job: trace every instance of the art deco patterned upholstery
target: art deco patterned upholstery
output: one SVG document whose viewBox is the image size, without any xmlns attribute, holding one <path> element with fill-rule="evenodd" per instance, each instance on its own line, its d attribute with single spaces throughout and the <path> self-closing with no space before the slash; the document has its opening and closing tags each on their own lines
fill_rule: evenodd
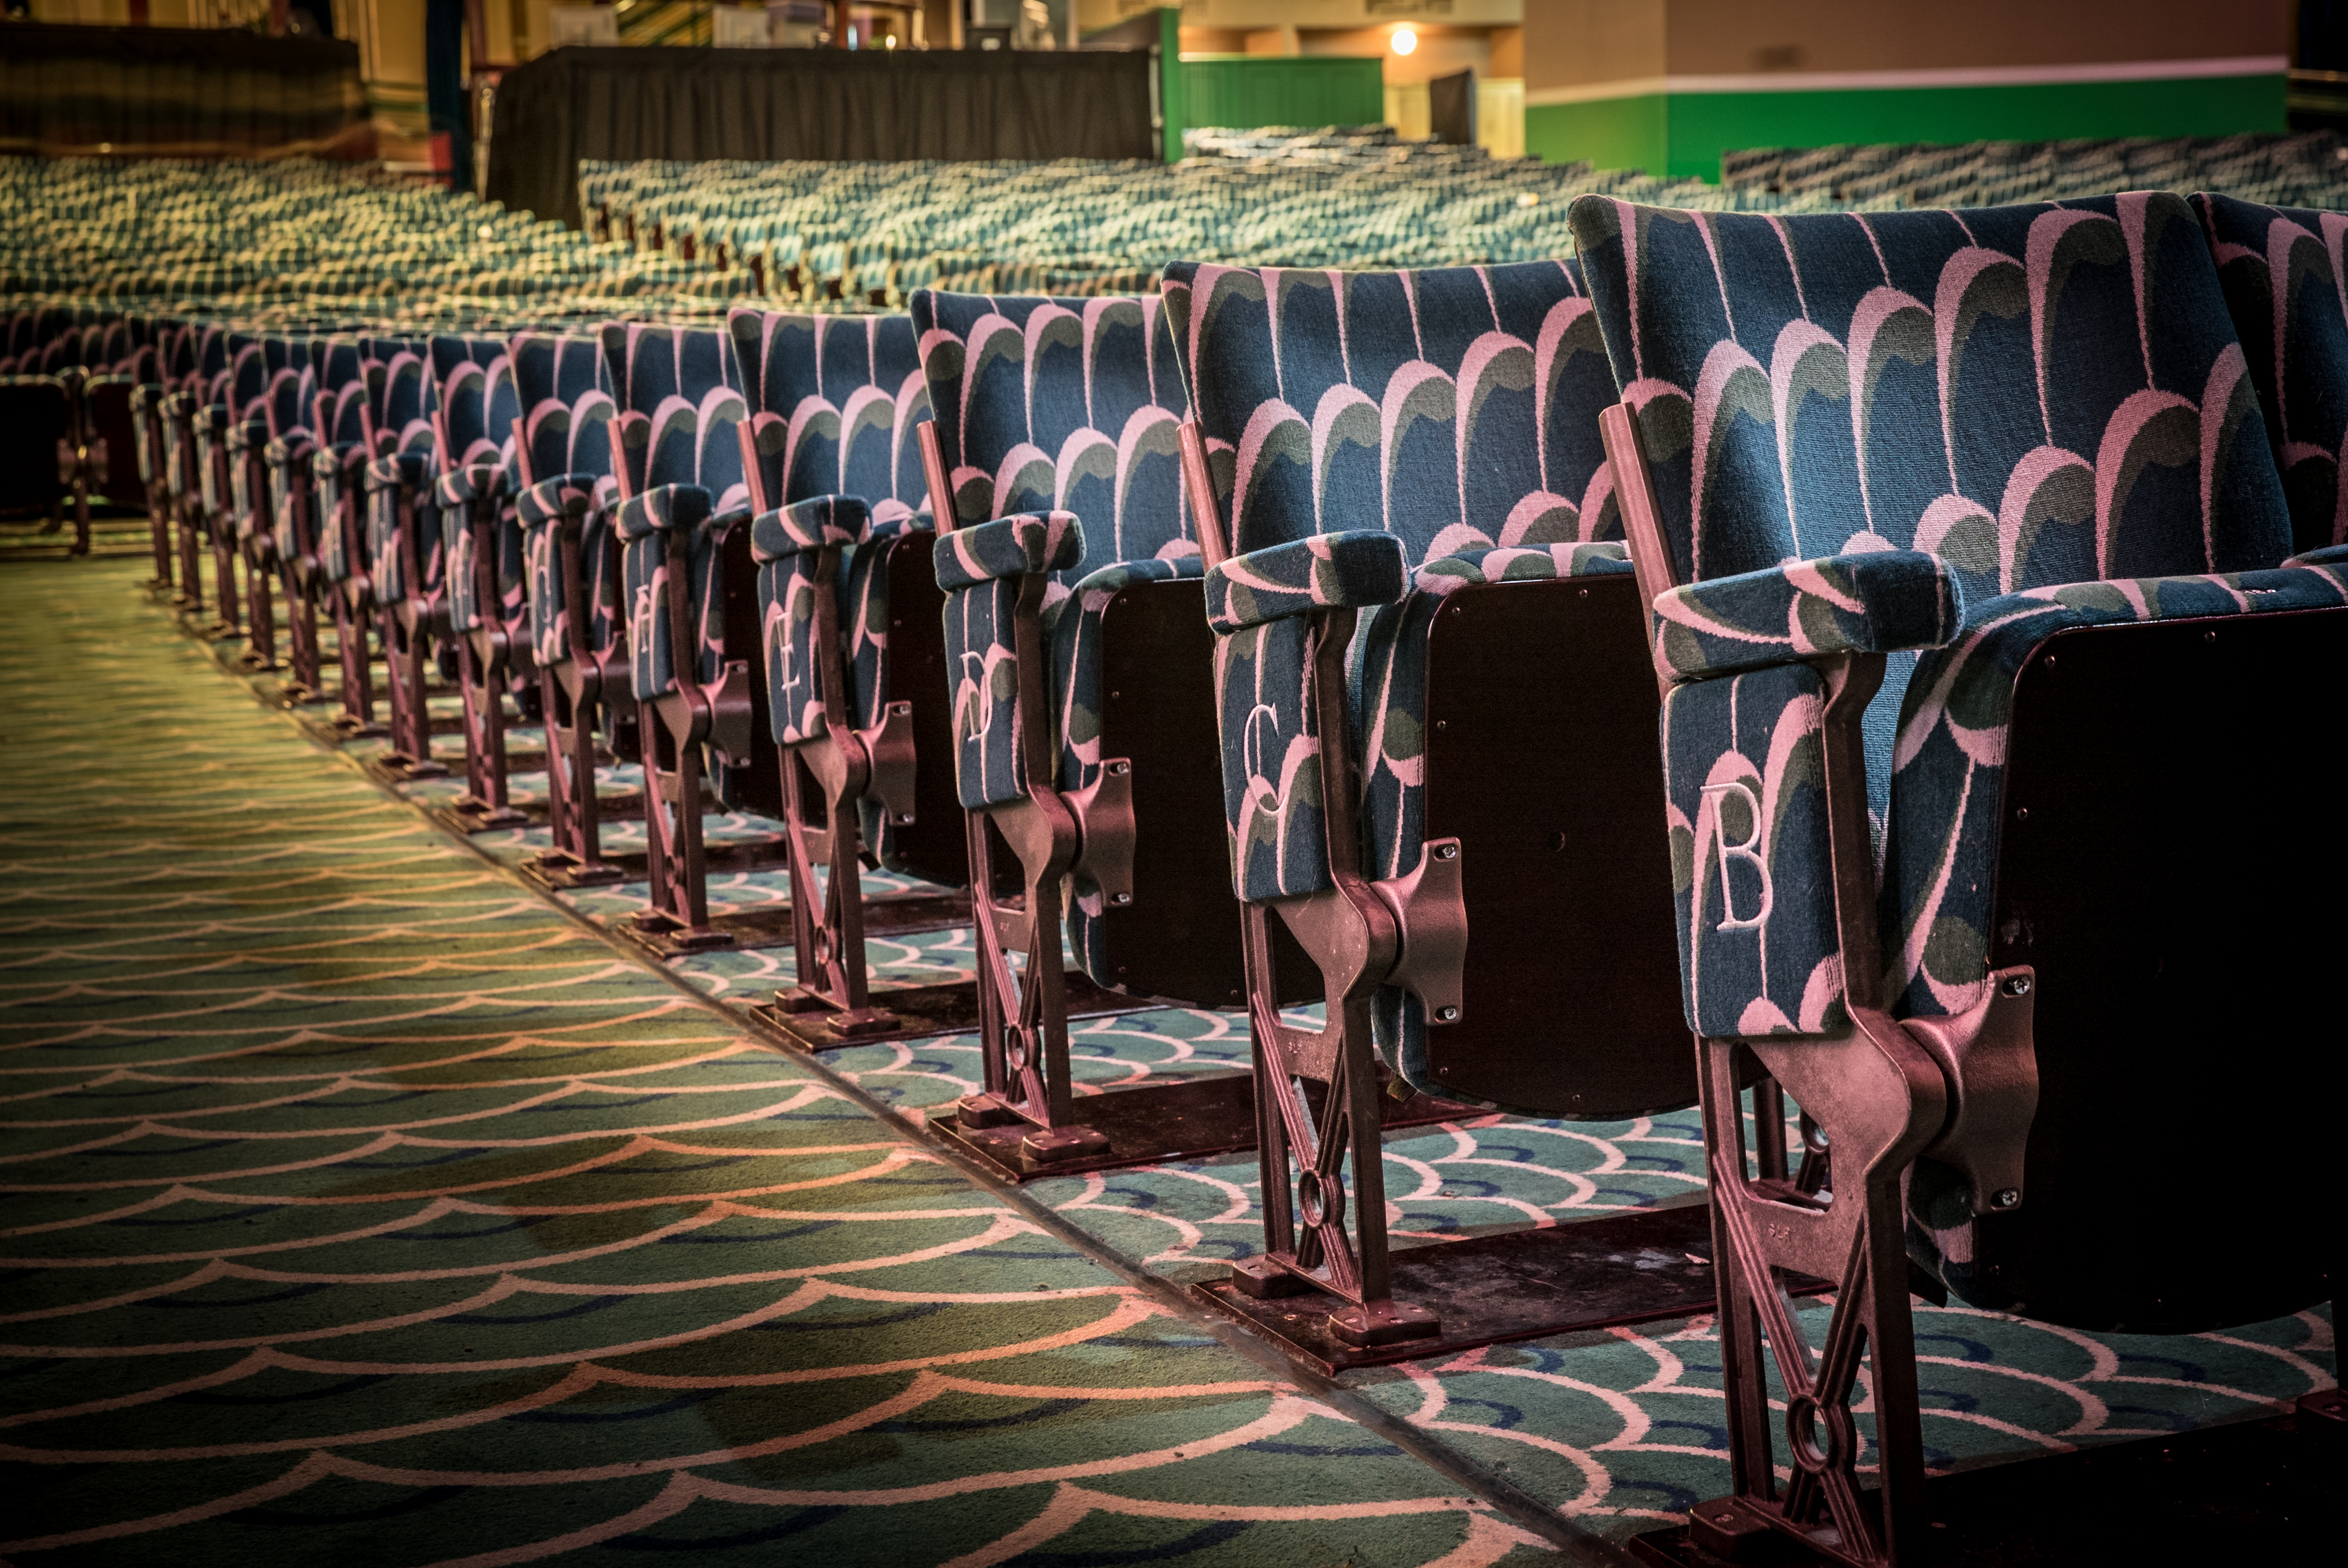
<svg viewBox="0 0 2348 1568">
<path fill-rule="evenodd" d="M 1706 1037 L 1833 1031 L 1846 1021 L 1826 877 L 1823 803 L 1816 781 L 1820 678 L 1798 660 L 1841 646 L 1902 651 L 1869 714 L 1869 785 L 1879 843 L 1886 988 L 1897 1017 L 1962 1012 L 1982 994 L 2007 708 L 2020 661 L 2065 627 L 2340 603 L 2340 582 L 2315 569 L 2276 570 L 2291 549 L 2290 519 L 2259 429 L 2254 388 L 2191 211 L 2170 195 L 2127 195 L 2054 207 L 1781 218 L 1665 211 L 1602 200 L 1577 204 L 1575 221 L 1616 373 L 1639 422 L 1682 589 L 1658 604 L 1658 665 L 1681 679 L 1666 703 L 1665 733 L 1688 1020 Z M 1757 899 L 1773 889 L 1764 943 Z"/>
<path fill-rule="evenodd" d="M 959 521 L 938 549 L 938 581 L 949 591 L 946 627 L 954 681 L 959 793 L 970 808 L 1016 800 L 1026 789 L 1014 737 L 1009 618 L 1020 574 L 1049 572 L 1044 613 L 1053 643 L 1060 777 L 1041 782 L 1066 791 L 1087 785 L 1098 765 L 1098 615 L 1117 589 L 1134 580 L 1198 577 L 1203 567 L 1180 491 L 1178 430 L 1188 408 L 1164 307 L 1155 299 L 1064 299 L 962 295 L 922 291 L 911 304 Z"/>
<path fill-rule="evenodd" d="M 429 351 L 437 389 L 440 434 L 448 442 L 433 487 L 443 546 L 448 556 L 448 607 L 451 631 L 461 634 L 499 629 L 506 632 L 517 672 L 529 672 L 522 539 L 508 486 L 513 422 L 520 413 L 505 343 L 497 337 L 440 334 L 430 339 Z M 476 543 L 469 523 L 469 507 L 477 500 L 497 504 L 496 560 L 491 564 L 499 603 L 476 603 L 480 582 L 470 558 Z"/>
<path fill-rule="evenodd" d="M 1167 311 L 1157 298 L 1064 299 L 964 295 L 922 291 L 911 302 L 958 523 L 936 550 L 937 580 L 947 592 L 945 617 L 960 798 L 970 809 L 1008 803 L 1028 791 L 1018 725 L 1043 717 L 1020 713 L 1011 620 L 1024 573 L 1048 573 L 1042 612 L 1053 661 L 1045 682 L 1056 736 L 1057 778 L 1033 782 L 1067 793 L 1093 784 L 1100 766 L 1101 617 L 1120 589 L 1139 581 L 1198 578 L 1204 568 L 1180 485 L 1179 429 L 1188 409 Z M 1070 930 L 1080 960 L 1097 981 L 1108 982 L 1101 889 L 1081 876 L 1071 902 Z"/>
<path fill-rule="evenodd" d="M 413 598 L 428 616 L 444 614 L 445 555 L 438 529 L 427 527 L 417 529 L 416 579 L 412 583 L 404 554 L 394 548 L 395 502 L 404 486 L 411 494 L 421 494 L 429 484 L 429 461 L 433 440 L 431 416 L 438 391 L 417 346 L 394 340 L 379 345 L 382 375 L 381 413 L 376 423 L 378 450 L 368 461 L 365 477 L 367 497 L 367 548 L 376 604 L 386 608 Z"/>
<path fill-rule="evenodd" d="M 1305 610 L 1332 605 L 1365 610 L 1349 694 L 1359 740 L 1367 874 L 1385 878 L 1412 870 L 1423 856 L 1424 656 L 1429 623 L 1447 595 L 1471 583 L 1629 572 L 1611 479 L 1594 419 L 1612 391 L 1591 308 L 1572 262 L 1360 274 L 1179 264 L 1167 272 L 1167 304 L 1190 374 L 1215 484 L 1224 500 L 1234 557 L 1208 575 L 1209 610 L 1216 627 L 1227 811 L 1240 897 L 1260 901 L 1327 887 L 1316 723 L 1304 703 Z M 1417 999 L 1385 988 L 1377 1014 L 1381 1044 L 1407 1076 L 1420 1066 L 1425 1028 Z"/>
<path fill-rule="evenodd" d="M 2348 272 L 2348 213 L 2266 206 L 2224 195 L 2200 194 L 2192 198 L 2211 248 L 2291 512 L 2294 548 L 2302 552 L 2348 544 L 2348 487 L 2342 484 L 2342 468 L 2348 464 L 2348 302 L 2341 292 Z"/>
<path fill-rule="evenodd" d="M 602 328 L 603 351 L 619 396 L 620 457 L 629 471 L 614 525 L 623 539 L 633 692 L 646 702 L 672 692 L 678 679 L 715 682 L 724 664 L 723 604 L 716 591 L 716 557 L 724 534 L 750 520 L 736 427 L 747 415 L 724 334 L 709 330 L 629 323 Z M 687 533 L 696 668 L 685 672 L 675 669 L 667 591 L 667 534 Z"/>
<path fill-rule="evenodd" d="M 910 319 L 902 315 L 841 317 L 739 309 L 730 313 L 729 330 L 749 392 L 766 496 L 778 506 L 753 520 L 752 554 L 757 562 L 771 732 L 786 746 L 822 737 L 827 724 L 814 675 L 817 592 L 836 593 L 851 695 L 850 714 L 860 729 L 880 723 L 890 649 L 886 540 L 930 527 L 916 428 L 931 407 Z M 860 802 L 863 843 L 887 863 L 891 862 L 892 827 L 876 800 Z M 814 581 L 816 551 L 828 543 L 843 547 L 839 579 L 828 586 Z"/>
<path fill-rule="evenodd" d="M 365 466 L 372 455 L 366 448 L 366 431 L 375 425 L 386 373 L 369 339 L 336 335 L 322 344 L 318 385 L 326 404 L 313 416 L 319 421 L 312 463 L 316 492 L 319 571 L 328 585 L 364 583 L 367 575 L 363 535 L 355 530 L 347 535 L 335 522 L 345 497 L 356 499 L 364 488 Z"/>
<path fill-rule="evenodd" d="M 516 452 L 516 507 L 524 539 L 530 644 L 540 664 L 550 664 L 572 655 L 574 630 L 582 630 L 579 648 L 599 653 L 611 650 L 623 630 L 616 616 L 617 583 L 608 580 L 613 552 L 607 548 L 611 509 L 617 501 L 610 436 L 616 410 L 599 341 L 588 336 L 524 332 L 510 340 L 510 361 L 515 394 L 523 416 L 523 451 Z M 582 517 L 582 561 L 592 625 L 571 629 L 551 523 L 570 511 Z M 530 483 L 524 485 L 519 465 L 526 455 Z"/>
</svg>

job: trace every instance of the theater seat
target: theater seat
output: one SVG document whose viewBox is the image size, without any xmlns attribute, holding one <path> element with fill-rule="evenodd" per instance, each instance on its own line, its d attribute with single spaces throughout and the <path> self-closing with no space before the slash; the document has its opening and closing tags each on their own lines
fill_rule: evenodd
<svg viewBox="0 0 2348 1568">
<path fill-rule="evenodd" d="M 2264 1148 L 2256 1196 L 2209 1176 L 2148 1186 L 2148 1153 L 2186 1114 L 2218 1117 L 2341 1089 L 2316 992 L 2291 982 L 2348 931 L 2298 899 L 2292 802 L 2322 788 L 2334 727 L 2322 715 L 2348 633 L 2348 596 L 2339 569 L 2291 564 L 2291 527 L 2244 356 L 2194 214 L 2177 196 L 2135 194 L 2055 205 L 1775 219 L 1577 201 L 1572 221 L 1623 401 L 1607 432 L 1666 695 L 1663 732 L 1686 1019 L 1701 1040 L 1712 1198 L 1735 1266 L 1720 1271 L 1736 1496 L 1695 1509 L 1697 1540 L 1725 1548 L 1711 1520 L 1800 1534 L 1831 1526 L 1853 1563 L 1889 1563 L 1917 1550 L 1922 1474 L 1907 1270 L 1974 1305 L 2078 1327 L 2177 1333 L 2258 1320 L 2329 1297 L 2331 1248 L 2305 1245 L 2329 1168 L 2312 1148 Z M 1782 1089 L 1823 1128 L 1834 1162 L 1830 1199 L 1798 1190 L 1766 1143 L 1749 1177 L 1737 1075 L 1754 1059 Z M 1870 1355 L 1883 1522 L 1858 1507 L 1847 1407 L 1863 1344 Z M 1797 1479 L 1782 1495 L 1771 1482 L 1763 1333 L 1797 1410 Z M 1813 1358 L 1778 1289 L 1783 1270 L 1840 1280 L 1823 1352 Z M 2260 1040 L 2263 1050 L 2211 1055 L 2221 1039 Z"/>
<path fill-rule="evenodd" d="M 505 705 L 510 691 L 534 688 L 535 671 L 524 627 L 526 609 L 522 537 L 510 488 L 509 462 L 518 406 L 505 342 L 498 337 L 436 334 L 429 348 L 437 397 L 431 498 L 447 560 L 448 627 L 456 651 L 465 726 L 467 789 L 453 804 L 452 816 L 467 831 L 520 825 L 526 818 L 509 804 Z"/>
<path fill-rule="evenodd" d="M 1163 1156 L 1148 1119 L 1110 1117 L 1123 1145 L 1081 1113 L 1072 1097 L 1062 924 L 1083 977 L 1133 997 L 1228 1008 L 1242 1002 L 1240 914 L 1216 864 L 1210 643 L 1201 616 L 1202 559 L 1181 489 L 1179 429 L 1188 408 L 1167 312 L 1159 299 L 987 296 L 918 291 L 910 302 L 936 418 L 922 438 L 934 448 L 932 509 L 953 519 L 935 548 L 949 666 L 958 800 L 971 816 L 972 885 L 988 912 L 977 920 L 985 1090 L 957 1107 L 963 1128 L 1015 1127 L 1022 1164 L 1134 1163 Z M 1023 895 L 1016 906 L 996 897 L 999 843 Z M 1143 1086 L 1117 1095 L 1166 1095 L 1179 1086 Z"/>
<path fill-rule="evenodd" d="M 930 413 L 911 321 L 902 315 L 834 317 L 739 309 L 729 314 L 729 332 L 751 404 L 752 558 L 757 570 L 767 727 L 778 746 L 793 914 L 794 981 L 774 1002 L 783 1018 L 820 1039 L 850 1039 L 899 1032 L 903 1020 L 869 996 L 861 869 L 870 863 L 943 886 L 960 886 L 967 868 L 947 758 L 942 638 L 928 564 L 932 539 L 914 429 Z"/>
<path fill-rule="evenodd" d="M 1355 1344 L 1435 1335 L 1425 1309 L 1388 1300 L 1375 1128 L 1344 1107 L 1374 1071 L 1373 1041 L 1410 1087 L 1488 1107 L 1590 1118 L 1631 1116 L 1693 1101 L 1694 1067 L 1673 1001 L 1668 861 L 1645 832 L 1663 804 L 1653 771 L 1634 764 L 1655 717 L 1637 601 L 1595 420 L 1612 391 L 1590 304 L 1568 262 L 1352 274 L 1180 263 L 1167 272 L 1168 306 L 1197 400 L 1193 508 L 1220 511 L 1230 553 L 1207 573 L 1207 615 L 1217 635 L 1224 796 L 1237 893 L 1249 903 L 1260 1096 L 1298 1106 L 1297 1078 L 1331 1085 L 1318 1122 L 1286 1115 L 1300 1166 L 1325 1181 L 1350 1142 L 1352 1197 L 1340 1206 L 1303 1196 L 1303 1239 L 1290 1243 L 1287 1194 L 1267 1185 L 1268 1261 L 1234 1275 L 1269 1291 L 1305 1280 L 1356 1303 L 1331 1318 L 1334 1332 Z M 1324 976 L 1328 1024 L 1320 1035 L 1277 1026 L 1270 933 L 1275 910 Z M 1339 1214 L 1360 1215 L 1350 1248 Z"/>
<path fill-rule="evenodd" d="M 772 747 L 757 743 L 761 726 L 750 670 L 757 636 L 748 554 L 750 513 L 736 428 L 748 415 L 724 333 L 631 323 L 608 324 L 601 333 L 607 369 L 616 394 L 618 507 L 613 523 L 622 542 L 631 686 L 640 709 L 650 856 L 651 901 L 633 917 L 633 927 L 673 953 L 726 946 L 732 938 L 709 924 L 702 822 L 702 781 L 708 776 L 726 803 L 780 813 Z"/>
<path fill-rule="evenodd" d="M 588 336 L 524 332 L 510 340 L 510 364 L 520 421 L 512 444 L 516 511 L 522 533 L 530 645 L 541 674 L 546 724 L 551 849 L 532 861 L 538 875 L 557 886 L 583 886 L 618 881 L 622 872 L 602 860 L 595 765 L 597 733 L 613 738 L 615 752 L 633 753 L 634 744 L 619 741 L 620 720 L 632 739 L 636 734 L 636 713 L 626 692 L 627 651 L 617 536 L 610 517 L 618 497 L 613 472 L 612 430 L 616 409 L 599 340 Z"/>
<path fill-rule="evenodd" d="M 384 433 L 384 397 L 389 384 L 386 343 L 372 337 L 335 335 L 324 341 L 314 420 L 318 445 L 311 458 L 314 509 L 314 593 L 325 599 L 336 630 L 340 703 L 333 725 L 346 739 L 384 734 L 386 730 L 375 717 L 370 629 L 380 625 L 368 553 L 366 471 Z"/>
<path fill-rule="evenodd" d="M 408 780 L 445 776 L 448 768 L 432 757 L 426 692 L 427 654 L 448 635 L 446 554 L 432 500 L 433 416 L 438 390 L 418 344 L 390 338 L 374 345 L 382 375 L 381 401 L 364 474 L 366 512 L 366 561 L 386 668 L 389 728 L 388 745 L 369 763 L 387 778 Z"/>
</svg>

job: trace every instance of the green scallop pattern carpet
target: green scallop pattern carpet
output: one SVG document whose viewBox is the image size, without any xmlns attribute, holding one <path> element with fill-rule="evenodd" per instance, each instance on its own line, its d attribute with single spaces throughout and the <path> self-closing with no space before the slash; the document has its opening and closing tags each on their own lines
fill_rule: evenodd
<svg viewBox="0 0 2348 1568">
<path fill-rule="evenodd" d="M 627 887 L 550 902 L 502 871 L 543 833 L 449 838 L 268 707 L 140 591 L 138 561 L 17 565 L 0 572 L 0 665 L 17 701 L 0 716 L 9 768 L 0 884 L 0 1412 L 1 1560 L 12 1564 L 252 1559 L 414 1563 L 812 1557 L 841 1563 L 1481 1563 L 1617 1558 L 1609 1544 L 1727 1486 L 1715 1341 L 1709 1317 L 1563 1337 L 1304 1386 L 1167 1291 L 1257 1245 L 1253 1156 L 1035 1182 L 1015 1195 L 974 1185 L 920 1138 L 919 1114 L 976 1087 L 976 1044 L 964 1037 L 857 1046 L 812 1063 L 771 1050 L 726 1013 L 789 979 L 788 949 L 703 955 L 658 972 L 595 932 L 634 905 Z M 1968 1310 L 1920 1312 L 1930 1459 L 1943 1469 L 2270 1413 L 2336 1377 L 2328 1311 L 2187 1339 L 2084 1335 Z M 1692 1198 L 1702 1181 L 1691 1112 L 1603 1125 L 1485 1117 L 1388 1139 L 1389 1222 L 1406 1245 Z M 1085 1089 L 1245 1065 L 1243 1018 L 1170 1008 L 1079 1025 Z M 875 944 L 877 985 L 967 978 L 967 930 Z M 721 907 L 782 899 L 778 875 L 718 877 Z"/>
</svg>

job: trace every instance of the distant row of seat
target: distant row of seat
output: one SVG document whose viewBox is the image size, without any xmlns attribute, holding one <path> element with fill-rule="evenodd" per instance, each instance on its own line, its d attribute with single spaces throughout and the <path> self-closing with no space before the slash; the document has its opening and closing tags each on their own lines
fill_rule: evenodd
<svg viewBox="0 0 2348 1568">
<path fill-rule="evenodd" d="M 1581 193 L 1701 210 L 1791 212 L 1963 206 L 2090 196 L 2119 188 L 2218 191 L 2272 204 L 2334 207 L 2348 203 L 2348 164 L 2335 133 L 1728 152 L 1720 184 L 1486 156 L 1481 149 L 1399 140 L 1388 127 L 1187 131 L 1183 163 L 582 163 L 582 206 L 601 236 L 726 273 L 695 285 L 745 300 L 899 305 L 914 289 L 1094 295 L 1144 292 L 1174 260 L 1359 269 L 1499 263 L 1574 253 L 1566 209 Z"/>
<path fill-rule="evenodd" d="M 332 601 L 348 728 L 362 727 L 369 623 L 389 652 L 395 774 L 432 770 L 426 661 L 442 650 L 464 692 L 469 821 L 506 821 L 505 702 L 546 712 L 557 886 L 621 876 L 597 840 L 596 743 L 643 756 L 647 938 L 672 953 L 735 940 L 706 907 L 703 789 L 775 818 L 791 881 L 796 982 L 773 1006 L 808 1046 L 922 1032 L 931 1015 L 865 979 L 861 865 L 969 889 L 987 1080 L 942 1132 L 1020 1174 L 1209 1151 L 1137 1124 L 1204 1114 L 1198 1091 L 1070 1093 L 1067 1022 L 1080 977 L 1108 996 L 1248 1009 L 1259 1150 L 1266 1243 L 1216 1298 L 1319 1356 L 1389 1358 L 1711 1303 L 1651 1259 L 1708 1258 L 1721 1307 L 1735 1491 L 1694 1512 L 1695 1542 L 1726 1557 L 1780 1534 L 1857 1565 L 1916 1560 L 1923 1471 L 1910 1288 L 2071 1326 L 2182 1334 L 2304 1309 L 2334 1291 L 2320 1137 L 2259 1150 L 2264 1203 L 2163 1153 L 2187 1115 L 2339 1094 L 2317 968 L 2348 935 L 2337 908 L 2291 898 L 2332 756 L 2348 628 L 2348 338 L 2335 214 L 2147 193 L 1969 211 L 1741 215 L 1586 196 L 1570 211 L 1579 259 L 1383 273 L 1174 262 L 1159 298 L 1009 298 L 917 291 L 904 317 L 780 313 L 408 338 L 132 322 L 159 349 L 134 400 L 159 527 L 246 574 L 245 603 Z M 1629 1214 L 1560 1276 L 1614 1293 L 1529 1328 L 1396 1290 L 1376 1144 L 1383 1125 L 1477 1111 L 1610 1119 L 1700 1104 L 1713 1209 Z M 1787 1295 L 1833 1290 L 1824 1345 L 1811 1347 Z M 1765 1346 L 1781 1384 L 1790 1480 L 1779 1481 Z M 1509 1244 L 1475 1241 L 1420 1256 L 1418 1279 Z M 1874 1423 L 1864 1453 L 1854 1408 L 1865 1360 Z"/>
</svg>

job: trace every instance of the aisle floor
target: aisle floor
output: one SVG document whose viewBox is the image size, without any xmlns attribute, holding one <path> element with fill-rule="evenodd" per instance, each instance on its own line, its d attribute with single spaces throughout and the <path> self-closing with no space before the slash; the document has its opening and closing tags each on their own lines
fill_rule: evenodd
<svg viewBox="0 0 2348 1568">
<path fill-rule="evenodd" d="M 654 969 L 597 933 L 625 891 L 555 905 L 506 870 L 528 835 L 454 840 L 255 698 L 139 589 L 140 561 L 17 564 L 0 570 L 0 670 L 17 699 L 0 722 L 9 764 L 0 902 L 0 1481 L 12 1499 L 0 1554 L 10 1564 L 250 1559 L 483 1564 L 678 1551 L 762 1563 L 787 1550 L 844 1563 L 1480 1564 L 1620 1560 L 1611 1542 L 1725 1488 L 1725 1435 L 1709 1318 L 1566 1337 L 1311 1385 L 1187 1308 L 1173 1287 L 1253 1248 L 1253 1157 L 989 1189 L 963 1174 L 893 1114 L 948 1101 L 975 1076 L 967 1038 L 788 1057 L 743 1028 L 722 1005 L 782 975 L 772 950 Z M 2083 1335 L 1962 1310 L 1922 1313 L 1931 1457 L 1942 1468 L 2270 1412 L 2335 1377 L 2327 1312 L 2185 1340 Z M 1426 1240 L 1688 1197 L 1701 1179 L 1693 1114 L 1596 1126 L 1487 1117 L 1388 1142 L 1396 1230 Z M 1243 1063 L 1243 1021 L 1172 1009 L 1085 1027 L 1081 1070 L 1091 1084 Z M 966 931 L 880 954 L 883 981 L 967 973 Z M 720 897 L 772 898 L 774 879 L 745 878 Z"/>
</svg>

